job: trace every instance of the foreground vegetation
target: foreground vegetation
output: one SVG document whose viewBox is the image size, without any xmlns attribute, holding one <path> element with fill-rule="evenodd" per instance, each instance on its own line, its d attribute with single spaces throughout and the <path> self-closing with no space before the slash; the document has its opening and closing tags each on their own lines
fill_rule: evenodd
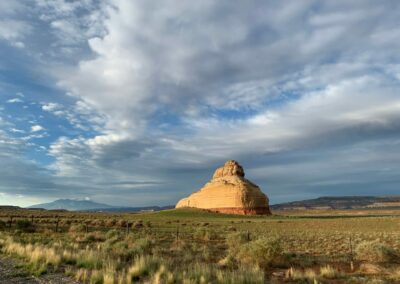
<svg viewBox="0 0 400 284">
<path fill-rule="evenodd" d="M 52 270 L 62 271 L 79 281 L 86 283 L 293 283 L 400 283 L 399 253 L 400 249 L 400 211 L 393 211 L 389 214 L 377 211 L 372 212 L 324 212 L 317 211 L 267 217 L 251 217 L 216 214 L 198 210 L 181 209 L 139 214 L 116 214 L 61 212 L 54 211 L 0 210 L 0 249 L 2 253 L 23 259 L 32 274 L 39 275 Z M 315 215 L 322 212 L 323 216 Z"/>
</svg>

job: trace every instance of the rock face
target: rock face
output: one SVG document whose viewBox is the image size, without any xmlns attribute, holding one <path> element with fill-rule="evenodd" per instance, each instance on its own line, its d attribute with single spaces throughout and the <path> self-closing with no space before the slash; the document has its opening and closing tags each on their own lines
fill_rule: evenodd
<svg viewBox="0 0 400 284">
<path fill-rule="evenodd" d="M 259 187 L 248 180 L 244 178 L 245 174 L 243 168 L 235 160 L 229 160 L 221 167 L 216 170 L 212 179 L 203 188 L 187 197 L 182 199 L 177 203 L 176 208 L 185 207 L 190 207 L 206 209 L 215 212 L 234 214 L 251 215 L 267 215 L 271 214 L 269 208 L 269 201 L 266 195 L 261 191 Z"/>
</svg>

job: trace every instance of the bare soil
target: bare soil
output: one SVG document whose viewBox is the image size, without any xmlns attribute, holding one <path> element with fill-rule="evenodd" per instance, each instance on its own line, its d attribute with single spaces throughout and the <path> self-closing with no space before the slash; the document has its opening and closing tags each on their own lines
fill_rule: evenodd
<svg viewBox="0 0 400 284">
<path fill-rule="evenodd" d="M 0 284 L 56 284 L 78 284 L 80 283 L 66 276 L 61 273 L 48 273 L 38 277 L 32 276 L 25 268 L 22 263 L 15 259 L 0 254 Z"/>
</svg>

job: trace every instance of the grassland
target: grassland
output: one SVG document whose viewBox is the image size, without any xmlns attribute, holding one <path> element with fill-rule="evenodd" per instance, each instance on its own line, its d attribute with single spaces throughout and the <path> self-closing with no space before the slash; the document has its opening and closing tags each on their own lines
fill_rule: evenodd
<svg viewBox="0 0 400 284">
<path fill-rule="evenodd" d="M 400 283 L 400 266 L 398 253 L 400 249 L 400 210 L 338 211 L 324 210 L 280 212 L 268 217 L 255 216 L 251 217 L 219 214 L 193 209 L 172 210 L 135 214 L 80 213 L 73 212 L 36 211 L 4 209 L 0 211 L 0 249 L 2 253 L 23 260 L 29 272 L 38 275 L 53 271 L 62 272 L 79 281 L 86 283 L 294 283 Z"/>
</svg>

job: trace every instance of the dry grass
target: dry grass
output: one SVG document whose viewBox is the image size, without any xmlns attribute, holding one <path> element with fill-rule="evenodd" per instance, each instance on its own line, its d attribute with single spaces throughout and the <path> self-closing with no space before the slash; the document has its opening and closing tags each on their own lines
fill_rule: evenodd
<svg viewBox="0 0 400 284">
<path fill-rule="evenodd" d="M 320 268 L 320 276 L 324 278 L 331 279 L 333 279 L 340 278 L 342 275 L 338 270 L 329 265 L 328 265 Z"/>
<path fill-rule="evenodd" d="M 12 228 L 7 227 L 0 234 L 0 250 L 5 253 L 22 256 L 32 267 L 32 272 L 37 274 L 44 273 L 50 269 L 67 268 L 66 273 L 85 283 L 210 283 L 250 283 L 281 282 L 326 283 L 330 281 L 341 283 L 367 283 L 378 279 L 394 283 L 400 279 L 399 266 L 394 260 L 400 247 L 400 218 L 394 216 L 390 217 L 312 218 L 275 216 L 271 217 L 253 217 L 224 215 L 192 210 L 173 210 L 156 213 L 139 214 L 65 213 L 52 216 L 45 212 L 41 212 L 34 219 L 36 232 L 23 232 L 16 227 L 17 217 L 14 217 Z M 372 274 L 358 270 L 354 273 L 339 271 L 335 267 L 350 267 L 351 251 L 354 252 L 356 268 L 360 267 L 360 261 L 383 262 L 388 268 L 383 272 Z M 60 219 L 57 234 L 54 221 Z M 18 216 L 23 221 L 26 216 Z M 281 273 L 286 270 L 286 276 Z"/>
</svg>

